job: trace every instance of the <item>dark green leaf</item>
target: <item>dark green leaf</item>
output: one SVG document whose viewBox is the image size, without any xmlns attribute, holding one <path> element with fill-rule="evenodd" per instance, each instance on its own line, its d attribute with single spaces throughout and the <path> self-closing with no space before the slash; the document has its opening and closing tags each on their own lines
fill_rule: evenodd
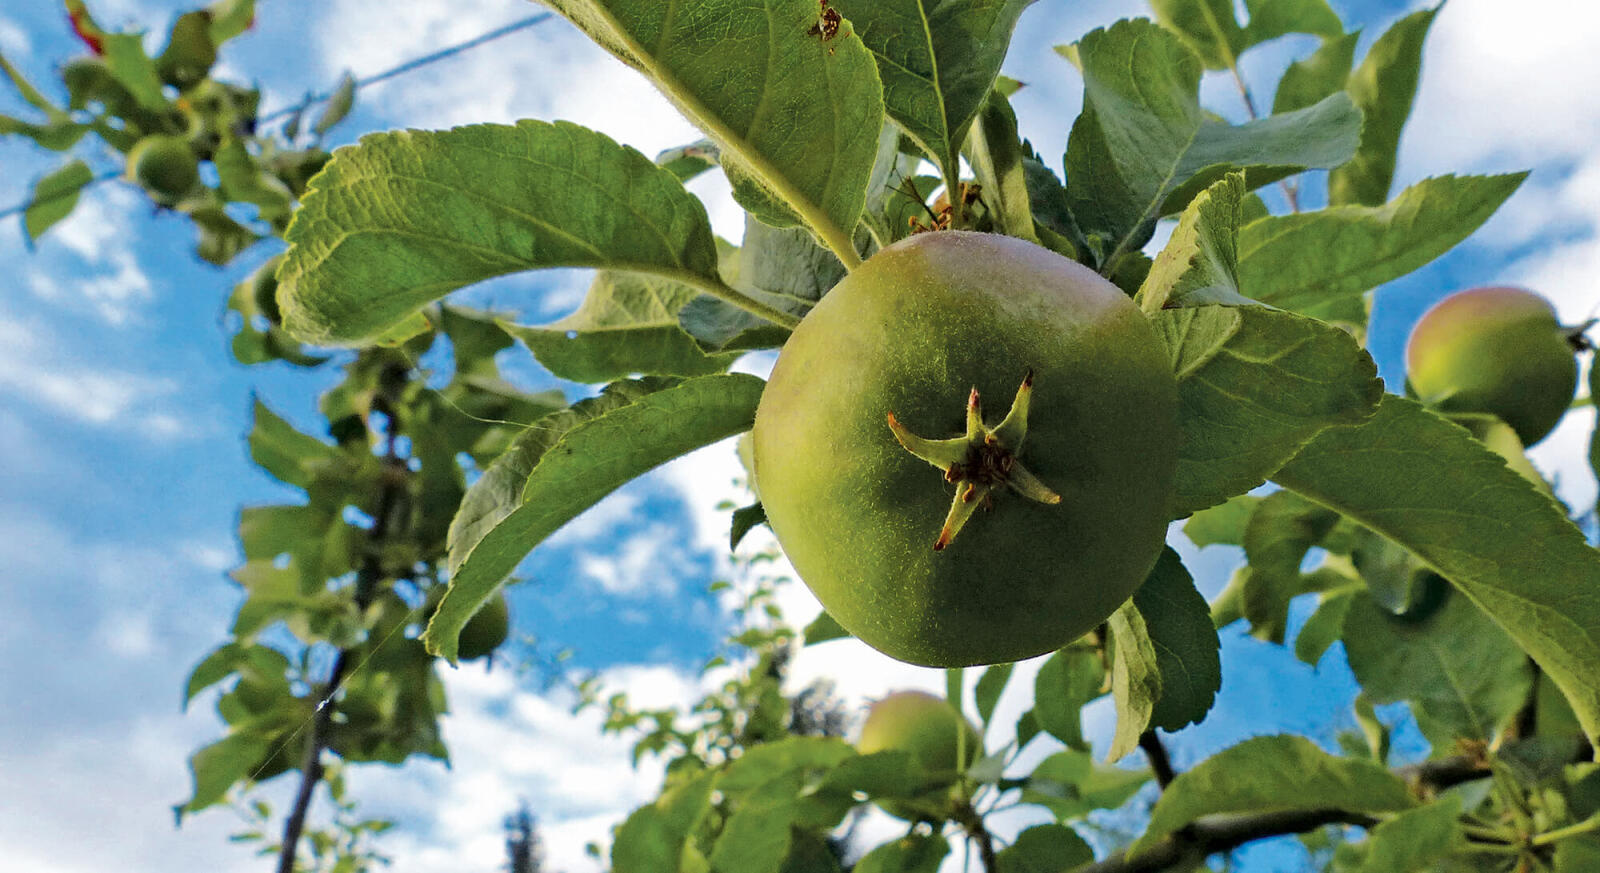
<svg viewBox="0 0 1600 873">
<path fill-rule="evenodd" d="M 967 140 L 964 152 L 980 186 L 983 202 L 988 205 L 1000 231 L 1009 235 L 1037 242 L 1024 159 L 1029 157 L 1018 138 L 1016 117 L 1006 98 L 995 92 L 990 94 Z"/>
<path fill-rule="evenodd" d="M 1354 50 L 1361 34 L 1356 32 L 1326 38 L 1318 50 L 1309 57 L 1292 63 L 1284 73 L 1277 86 L 1272 111 L 1276 114 L 1294 111 L 1312 105 L 1345 88 L 1352 67 Z"/>
<path fill-rule="evenodd" d="M 1206 601 L 1195 587 L 1191 576 L 1176 552 L 1166 547 L 1148 577 L 1135 594 L 1132 601 L 1144 621 L 1159 667 L 1161 693 L 1150 718 L 1151 725 L 1173 732 L 1204 719 L 1221 684 L 1219 641 Z"/>
<path fill-rule="evenodd" d="M 943 836 L 936 834 L 925 835 L 913 833 L 876 847 L 862 858 L 853 869 L 855 873 L 936 873 L 950 849 L 949 841 Z"/>
<path fill-rule="evenodd" d="M 704 0 L 684 15 L 676 5 L 636 0 L 554 0 L 550 5 L 611 53 L 649 78 L 689 119 L 719 145 L 723 165 L 741 205 L 771 225 L 807 224 L 839 257 L 855 262 L 852 234 L 861 215 L 884 117 L 883 94 L 874 59 L 861 40 L 840 34 L 826 41 L 811 31 L 821 23 L 815 0 Z"/>
<path fill-rule="evenodd" d="M 34 186 L 30 203 L 24 213 L 24 230 L 28 241 L 36 240 L 53 225 L 69 216 L 76 206 L 82 189 L 93 181 L 94 174 L 83 160 L 74 160 L 42 177 Z"/>
<path fill-rule="evenodd" d="M 1209 306 L 1158 311 L 1151 320 L 1172 351 L 1179 383 L 1181 443 L 1177 479 L 1176 516 L 1181 517 L 1256 488 L 1317 433 L 1330 426 L 1356 424 L 1370 417 L 1382 391 L 1372 359 L 1348 333 L 1314 320 L 1257 306 L 1231 307 Z"/>
<path fill-rule="evenodd" d="M 922 0 L 834 0 L 833 5 L 847 18 L 856 35 L 875 57 L 882 82 L 885 112 L 942 168 L 947 179 L 957 177 L 956 160 L 969 128 L 993 86 L 1020 14 L 1034 0 L 978 0 L 962 3 L 929 3 Z"/>
<path fill-rule="evenodd" d="M 1374 704 L 1410 701 L 1420 727 L 1438 751 L 1449 752 L 1458 739 L 1489 741 L 1510 720 L 1531 695 L 1533 678 L 1527 659 L 1512 639 L 1464 596 L 1454 592 L 1438 610 L 1421 619 L 1395 617 L 1366 595 L 1355 597 L 1344 623 L 1344 643 L 1352 670 Z"/>
<path fill-rule="evenodd" d="M 1343 30 L 1342 22 L 1326 0 L 1246 0 L 1245 4 L 1249 13 L 1249 22 L 1245 29 L 1244 44 L 1246 48 L 1290 34 L 1308 34 L 1330 38 L 1338 36 Z"/>
<path fill-rule="evenodd" d="M 583 266 L 641 271 L 701 288 L 719 287 L 716 245 L 703 207 L 673 176 L 633 150 L 575 124 L 524 121 L 515 126 L 478 125 L 437 132 L 408 131 L 368 135 L 357 147 L 341 149 L 315 179 L 286 235 L 291 245 L 279 277 L 285 327 L 310 342 L 357 343 L 383 334 L 424 305 L 460 287 L 503 274 L 545 267 Z"/>
<path fill-rule="evenodd" d="M 730 536 L 730 551 L 737 549 L 739 543 L 752 529 L 758 525 L 766 523 L 767 519 L 763 505 L 759 502 L 747 506 L 738 508 L 733 512 Z"/>
<path fill-rule="evenodd" d="M 799 317 L 846 274 L 845 268 L 835 255 L 818 245 L 810 235 L 799 228 L 773 228 L 747 215 L 741 247 L 724 260 L 732 263 L 725 271 L 728 281 L 747 296 Z M 704 294 L 685 305 L 679 314 L 679 325 L 706 349 L 721 351 L 781 346 L 790 331 Z"/>
<path fill-rule="evenodd" d="M 226 266 L 240 253 L 262 239 L 261 235 L 241 224 L 226 213 L 220 203 L 208 199 L 195 201 L 186 201 L 177 207 L 190 217 L 199 232 L 196 254 L 202 259 L 217 266 Z"/>
<path fill-rule="evenodd" d="M 568 411 L 558 412 L 529 428 L 469 491 L 450 530 L 451 585 L 423 637 L 431 650 L 453 662 L 458 632 L 528 552 L 555 530 L 624 483 L 677 456 L 750 428 L 764 382 L 754 377 L 738 374 L 706 376 L 680 382 L 635 383 Z"/>
<path fill-rule="evenodd" d="M 975 701 L 978 714 L 982 723 L 987 724 L 1015 666 L 1011 663 L 1003 663 L 990 666 L 981 674 L 975 688 Z"/>
<path fill-rule="evenodd" d="M 997 873 L 1059 873 L 1093 861 L 1094 857 L 1091 847 L 1071 828 L 1060 824 L 1035 825 L 1021 832 L 1011 844 L 997 853 Z"/>
<path fill-rule="evenodd" d="M 260 218 L 266 221 L 273 221 L 289 215 L 294 199 L 292 192 L 276 177 L 264 171 L 240 139 L 229 138 L 217 150 L 212 160 L 218 172 L 222 194 L 229 201 L 258 205 Z"/>
<path fill-rule="evenodd" d="M 1389 197 L 1401 134 L 1410 114 L 1421 71 L 1423 43 L 1439 7 L 1413 13 L 1401 19 L 1373 44 L 1362 63 L 1350 77 L 1347 90 L 1364 117 L 1359 148 L 1350 162 L 1333 170 L 1329 177 L 1329 203 L 1336 205 L 1347 204 L 1382 205 Z"/>
<path fill-rule="evenodd" d="M 1248 186 L 1254 187 L 1309 168 L 1328 168 L 1344 163 L 1356 149 L 1361 117 L 1346 95 L 1336 95 L 1303 110 L 1237 126 L 1209 119 L 1197 101 L 1201 63 L 1177 37 L 1146 20 L 1132 20 L 1089 33 L 1070 52 L 1079 62 L 1085 81 L 1084 110 L 1073 127 L 1066 158 L 1068 196 L 1074 216 L 1084 232 L 1099 239 L 1099 261 L 1110 262 L 1121 252 L 1137 250 L 1148 239 L 1156 217 L 1181 211 L 1195 195 L 1233 169 L 1246 168 Z"/>
<path fill-rule="evenodd" d="M 1339 206 L 1320 211 L 1264 218 L 1244 227 L 1239 236 L 1240 284 L 1247 297 L 1312 316 L 1362 323 L 1366 317 L 1360 294 L 1426 265 L 1468 237 L 1519 187 L 1526 173 L 1493 176 L 1440 177 L 1422 181 L 1383 206 Z"/>
<path fill-rule="evenodd" d="M 686 841 L 710 808 L 710 795 L 717 771 L 707 771 L 665 790 L 654 802 L 635 810 L 617 830 L 611 853 L 611 862 L 616 873 L 661 873 L 678 870 Z"/>
<path fill-rule="evenodd" d="M 1068 646 L 1053 654 L 1041 667 L 1036 675 L 1034 713 L 1038 726 L 1070 747 L 1086 750 L 1088 745 L 1081 728 L 1081 707 L 1104 694 L 1105 670 L 1099 650 L 1085 646 Z"/>
<path fill-rule="evenodd" d="M 1586 873 L 1600 868 L 1600 838 L 1591 834 L 1564 840 L 1557 842 L 1553 861 L 1554 873 Z"/>
<path fill-rule="evenodd" d="M 1386 395 L 1375 417 L 1359 427 L 1327 429 L 1273 477 L 1279 482 L 1387 536 L 1427 562 L 1502 626 L 1562 689 L 1591 740 L 1600 739 L 1600 688 L 1592 679 L 1600 673 L 1600 600 L 1589 595 L 1600 588 L 1600 558 L 1556 503 L 1464 430 L 1407 399 Z"/>
<path fill-rule="evenodd" d="M 1165 308 L 1216 303 L 1234 305 L 1251 303 L 1240 291 L 1237 249 L 1241 199 L 1244 194 L 1244 173 L 1231 173 L 1200 194 L 1185 208 L 1171 237 L 1154 262 L 1139 289 L 1136 299 L 1148 314 Z"/>
<path fill-rule="evenodd" d="M 1130 857 L 1202 816 L 1227 813 L 1247 813 L 1331 808 L 1370 814 L 1404 811 L 1416 806 L 1405 783 L 1383 767 L 1368 761 L 1330 756 L 1304 737 L 1282 735 L 1253 738 L 1221 752 L 1175 777 L 1153 809 L 1145 834 L 1130 848 Z"/>
<path fill-rule="evenodd" d="M 804 644 L 809 645 L 848 637 L 849 633 L 830 615 L 824 611 L 819 614 L 803 631 Z"/>
<path fill-rule="evenodd" d="M 1366 858 L 1356 873 L 1415 873 L 1432 870 L 1434 864 L 1461 847 L 1465 840 L 1460 821 L 1462 806 L 1459 797 L 1447 796 L 1431 804 L 1403 812 L 1373 828 L 1368 838 Z"/>
</svg>

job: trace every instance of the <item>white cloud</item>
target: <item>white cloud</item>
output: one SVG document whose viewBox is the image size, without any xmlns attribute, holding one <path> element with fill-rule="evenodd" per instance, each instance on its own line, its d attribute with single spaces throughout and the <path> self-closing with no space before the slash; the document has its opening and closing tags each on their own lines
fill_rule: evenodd
<svg viewBox="0 0 1600 873">
<path fill-rule="evenodd" d="M 582 552 L 575 558 L 580 571 L 608 594 L 638 597 L 671 597 L 678 592 L 680 582 L 692 574 L 695 569 L 685 553 L 675 525 L 657 523 L 627 537 L 620 545 L 606 551 L 592 550 Z"/>
<path fill-rule="evenodd" d="M 113 326 L 137 322 L 142 306 L 154 298 L 152 280 L 139 264 L 130 243 L 138 236 L 132 217 L 141 200 L 123 188 L 101 185 L 81 198 L 73 214 L 52 229 L 45 239 L 75 255 L 87 275 L 75 275 L 69 280 L 60 279 L 61 267 L 46 261 L 29 269 L 29 287 L 38 298 L 55 304 L 85 308 Z"/>
<path fill-rule="evenodd" d="M 0 391 L 17 395 L 80 423 L 102 427 L 112 427 L 137 433 L 152 439 L 165 439 L 182 434 L 186 428 L 182 421 L 164 408 L 165 399 L 177 393 L 177 383 L 172 379 L 125 371 L 112 366 L 102 367 L 66 358 L 42 324 L 8 319 L 0 312 Z"/>
<path fill-rule="evenodd" d="M 14 62 L 20 61 L 31 55 L 32 51 L 31 41 L 27 33 L 18 25 L 8 17 L 0 17 L 0 49 Z"/>
</svg>

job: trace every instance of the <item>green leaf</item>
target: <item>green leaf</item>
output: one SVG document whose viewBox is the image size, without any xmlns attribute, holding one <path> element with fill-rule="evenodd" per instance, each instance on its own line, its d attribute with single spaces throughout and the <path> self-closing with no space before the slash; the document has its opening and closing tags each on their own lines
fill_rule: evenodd
<svg viewBox="0 0 1600 873">
<path fill-rule="evenodd" d="M 1183 528 L 1185 533 L 1197 547 L 1222 544 L 1242 546 L 1244 534 L 1250 518 L 1260 501 L 1260 497 L 1246 494 L 1235 497 L 1223 503 L 1196 513 L 1188 519 Z"/>
<path fill-rule="evenodd" d="M 707 138 L 694 143 L 662 151 L 655 157 L 655 163 L 670 172 L 681 181 L 685 183 L 718 165 L 720 161 L 720 152 L 715 143 Z"/>
<path fill-rule="evenodd" d="M 220 201 L 206 200 L 186 201 L 178 207 L 180 211 L 188 215 L 200 233 L 196 251 L 199 257 L 213 265 L 226 266 L 240 253 L 263 238 L 262 236 L 229 216 Z"/>
<path fill-rule="evenodd" d="M 1039 727 L 1071 748 L 1087 751 L 1088 743 L 1082 732 L 1081 713 L 1083 706 L 1105 693 L 1105 667 L 1099 651 L 1092 647 L 1073 645 L 1057 651 L 1041 667 L 1035 678 L 1034 715 Z"/>
<path fill-rule="evenodd" d="M 263 734 L 249 731 L 238 731 L 201 749 L 191 756 L 189 764 L 192 776 L 193 790 L 190 799 L 175 809 L 180 819 L 183 814 L 200 811 L 222 801 L 228 790 L 236 783 L 248 777 L 253 769 L 269 751 L 272 737 Z"/>
<path fill-rule="evenodd" d="M 1135 298 L 1147 313 L 1154 313 L 1164 308 L 1212 303 L 1234 305 L 1251 303 L 1240 291 L 1237 248 L 1241 200 L 1245 193 L 1243 173 L 1231 173 L 1201 193 L 1185 208 L 1171 237 L 1152 265 Z"/>
<path fill-rule="evenodd" d="M 294 198 L 292 193 L 277 177 L 265 172 L 248 150 L 242 140 L 229 137 L 217 150 L 213 158 L 223 195 L 229 201 L 258 205 L 260 219 L 271 222 L 286 217 L 292 208 Z"/>
<path fill-rule="evenodd" d="M 1134 594 L 1133 602 L 1143 620 L 1154 651 L 1160 678 L 1160 695 L 1150 717 L 1150 724 L 1171 732 L 1204 720 L 1221 685 L 1220 644 L 1206 601 L 1195 587 L 1191 576 L 1176 552 L 1167 546 L 1147 579 Z"/>
<path fill-rule="evenodd" d="M 1087 750 L 1069 750 L 1054 754 L 1039 763 L 1028 777 L 1023 789 L 1022 802 L 1048 807 L 1060 821 L 1080 818 L 1097 809 L 1115 809 L 1121 807 L 1149 781 L 1151 774 L 1148 769 L 1127 769 L 1097 764 Z"/>
<path fill-rule="evenodd" d="M 773 228 L 747 214 L 742 245 L 724 259 L 729 280 L 742 294 L 799 317 L 809 310 L 810 305 L 846 275 L 845 267 L 834 254 L 822 247 L 804 230 L 796 228 Z M 679 325 L 707 350 L 726 351 L 781 346 L 788 336 L 789 330 L 708 295 L 702 295 L 684 305 L 679 314 Z"/>
<path fill-rule="evenodd" d="M 912 833 L 881 845 L 866 854 L 853 868 L 854 873 L 936 873 L 950 849 L 949 841 L 942 835 Z"/>
<path fill-rule="evenodd" d="M 1014 663 L 1003 663 L 990 666 L 980 675 L 975 688 L 975 703 L 981 722 L 987 725 L 994 711 L 996 705 L 1009 679 L 1014 667 Z"/>
<path fill-rule="evenodd" d="M 1600 868 L 1600 839 L 1591 834 L 1585 836 L 1563 840 L 1557 843 L 1553 860 L 1554 873 L 1582 873 Z"/>
<path fill-rule="evenodd" d="M 835 0 L 833 4 L 849 21 L 856 35 L 875 57 L 882 84 L 885 112 L 918 144 L 949 179 L 957 178 L 959 153 L 971 125 L 994 85 L 1020 13 L 1035 0 L 977 0 L 961 3 L 930 3 L 925 0 Z"/>
<path fill-rule="evenodd" d="M 1375 417 L 1359 427 L 1328 429 L 1273 477 L 1279 482 L 1383 534 L 1428 563 L 1506 630 L 1562 689 L 1591 740 L 1600 739 L 1600 688 L 1592 679 L 1600 673 L 1600 600 L 1589 595 L 1600 588 L 1600 558 L 1557 504 L 1464 430 L 1407 399 L 1386 395 Z"/>
<path fill-rule="evenodd" d="M 343 459 L 338 449 L 299 431 L 256 399 L 253 404 L 254 425 L 248 439 L 252 460 L 274 477 L 287 484 L 304 489 L 310 488 L 320 472 Z"/>
<path fill-rule="evenodd" d="M 1441 754 L 1455 748 L 1457 739 L 1491 741 L 1528 699 L 1534 684 L 1528 660 L 1510 637 L 1462 595 L 1453 592 L 1436 612 L 1424 618 L 1399 618 L 1381 608 L 1370 595 L 1355 597 L 1344 623 L 1344 642 L 1350 665 L 1365 693 L 1377 704 L 1408 701 L 1425 735 Z"/>
<path fill-rule="evenodd" d="M 1274 306 L 1313 316 L 1363 323 L 1366 312 L 1359 295 L 1426 265 L 1472 234 L 1518 188 L 1527 173 L 1498 175 L 1430 178 L 1406 190 L 1389 203 L 1376 207 L 1345 205 L 1314 212 L 1264 218 L 1243 227 L 1239 237 L 1240 281 L 1246 295 Z"/>
<path fill-rule="evenodd" d="M 1110 616 L 1105 626 L 1110 638 L 1106 647 L 1110 663 L 1112 694 L 1116 706 L 1117 722 L 1108 755 L 1108 762 L 1115 762 L 1136 748 L 1141 734 L 1149 727 L 1162 692 L 1162 676 L 1155 648 L 1150 638 L 1146 623 L 1131 599 Z"/>
<path fill-rule="evenodd" d="M 1303 737 L 1280 735 L 1254 738 L 1222 751 L 1176 777 L 1152 809 L 1146 833 L 1129 848 L 1130 858 L 1204 815 L 1323 809 L 1373 814 L 1403 811 L 1416 806 L 1403 780 L 1371 761 L 1331 756 Z"/>
<path fill-rule="evenodd" d="M 1275 94 L 1272 110 L 1275 115 L 1307 107 L 1345 88 L 1352 67 L 1354 51 L 1361 32 L 1356 32 L 1326 38 L 1316 52 L 1309 57 L 1291 64 L 1280 79 Z"/>
<path fill-rule="evenodd" d="M 75 159 L 67 164 L 45 175 L 35 184 L 30 202 L 24 214 L 24 231 L 29 242 L 36 240 L 53 225 L 69 216 L 76 207 L 81 189 L 93 182 L 95 176 L 88 165 L 81 160 Z"/>
<path fill-rule="evenodd" d="M 873 58 L 860 39 L 840 34 L 826 40 L 811 31 L 821 23 L 815 0 L 705 0 L 683 15 L 677 5 L 637 0 L 554 0 L 549 4 L 617 58 L 643 73 L 698 127 L 720 146 L 722 163 L 741 205 L 771 225 L 790 225 L 798 216 L 850 267 L 859 261 L 850 237 L 862 213 L 884 115 L 883 92 Z"/>
<path fill-rule="evenodd" d="M 557 377 L 583 383 L 599 383 L 637 375 L 704 375 L 725 370 L 737 354 L 706 354 L 679 325 L 679 313 L 685 304 L 700 294 L 697 289 L 655 276 L 602 270 L 597 274 L 582 305 L 572 315 L 541 326 L 505 325 L 505 330 L 525 344 L 537 360 Z"/>
<path fill-rule="evenodd" d="M 655 801 L 634 811 L 617 830 L 611 853 L 611 862 L 616 873 L 660 873 L 679 870 L 686 842 L 710 807 L 711 790 L 718 771 L 708 770 L 663 791 Z"/>
<path fill-rule="evenodd" d="M 1374 206 L 1382 204 L 1389 198 L 1401 133 L 1410 115 L 1421 71 L 1423 43 L 1440 6 L 1405 16 L 1378 38 L 1349 80 L 1347 91 L 1366 119 L 1361 131 L 1359 148 L 1351 160 L 1331 172 L 1328 180 L 1330 205 L 1361 204 Z"/>
<path fill-rule="evenodd" d="M 286 234 L 291 247 L 278 275 L 285 326 L 307 342 L 357 344 L 383 334 L 423 306 L 463 286 L 504 274 L 545 267 L 582 266 L 643 272 L 702 288 L 719 286 L 716 245 L 703 207 L 673 176 L 633 150 L 575 124 L 524 121 L 515 126 L 477 125 L 440 132 L 405 131 L 367 135 L 357 147 L 340 149 L 314 180 Z"/>
<path fill-rule="evenodd" d="M 253 23 L 255 16 L 255 0 L 217 0 L 208 9 L 211 19 L 210 37 L 213 43 L 219 46 L 245 32 Z"/>
<path fill-rule="evenodd" d="M 543 419 L 521 435 L 468 492 L 450 529 L 451 586 L 423 635 L 429 650 L 453 662 L 459 630 L 539 542 L 622 484 L 677 456 L 750 428 L 764 382 L 754 377 L 738 374 L 706 376 L 679 382 L 634 383 Z"/>
<path fill-rule="evenodd" d="M 1311 168 L 1329 168 L 1345 162 L 1354 152 L 1360 131 L 1361 117 L 1346 95 L 1334 95 L 1306 109 L 1237 126 L 1209 119 L 1197 99 L 1202 64 L 1175 35 L 1142 18 L 1089 33 L 1073 49 L 1085 81 L 1084 110 L 1074 125 L 1066 154 L 1067 192 L 1074 216 L 1084 232 L 1100 240 L 1099 262 L 1112 263 L 1121 252 L 1138 250 L 1149 238 L 1155 217 L 1181 211 L 1195 195 L 1233 169 L 1245 168 L 1250 188 Z"/>
<path fill-rule="evenodd" d="M 739 508 L 733 511 L 730 535 L 730 551 L 737 549 L 738 545 L 747 534 L 758 525 L 766 523 L 767 519 L 764 506 L 758 502 L 747 506 Z"/>
<path fill-rule="evenodd" d="M 1011 844 L 996 854 L 997 873 L 1059 873 L 1093 861 L 1095 857 L 1090 846 L 1071 828 L 1060 824 L 1035 825 L 1019 833 Z"/>
<path fill-rule="evenodd" d="M 21 71 L 0 53 L 0 69 L 15 88 L 24 101 L 44 113 L 54 121 L 63 115 L 62 110 L 41 93 L 21 72 Z"/>
<path fill-rule="evenodd" d="M 1308 665 L 1315 667 L 1329 647 L 1341 638 L 1345 627 L 1345 622 L 1356 597 L 1362 590 L 1360 582 L 1352 579 L 1353 584 L 1324 593 L 1316 609 L 1297 632 L 1294 642 L 1295 656 Z"/>
<path fill-rule="evenodd" d="M 1461 798 L 1454 796 L 1445 796 L 1436 802 L 1403 812 L 1373 828 L 1368 838 L 1366 857 L 1356 873 L 1416 873 L 1434 869 L 1433 865 L 1461 847 L 1465 840 L 1460 821 L 1462 810 Z"/>
<path fill-rule="evenodd" d="M 1031 150 L 1025 150 L 1019 139 L 1016 117 L 1007 99 L 996 91 L 990 94 L 967 140 L 964 152 L 980 186 L 982 199 L 989 206 L 1001 233 L 1038 242 L 1031 208 L 1031 197 L 1024 160 L 1031 156 Z"/>
<path fill-rule="evenodd" d="M 1309 590 L 1300 569 L 1307 552 L 1321 542 L 1339 520 L 1339 515 L 1292 492 L 1279 491 L 1268 496 L 1260 502 L 1245 531 L 1243 545 L 1250 564 L 1242 577 L 1241 605 L 1243 614 L 1251 623 L 1253 635 L 1280 644 L 1285 636 L 1290 599 Z"/>
<path fill-rule="evenodd" d="M 1236 67 L 1239 55 L 1249 48 L 1290 33 L 1301 33 L 1335 36 L 1343 29 L 1340 21 L 1324 0 L 1247 0 L 1250 24 L 1242 29 L 1238 24 L 1233 0 L 1152 0 L 1151 5 L 1162 25 L 1175 31 L 1199 54 L 1208 69 L 1223 70 Z"/>
<path fill-rule="evenodd" d="M 133 96 L 140 107 L 153 112 L 165 112 L 169 107 L 155 63 L 144 50 L 142 33 L 108 33 L 102 39 L 104 49 L 103 58 L 112 76 Z"/>
<path fill-rule="evenodd" d="M 804 645 L 810 645 L 851 636 L 831 615 L 823 611 L 810 623 L 806 627 L 803 632 Z"/>
<path fill-rule="evenodd" d="M 1257 306 L 1232 307 L 1208 306 L 1155 312 L 1150 318 L 1172 353 L 1179 382 L 1181 444 L 1177 475 L 1176 516 L 1181 517 L 1256 488 L 1320 431 L 1331 426 L 1358 424 L 1371 416 L 1382 390 L 1372 359 L 1349 334 L 1322 322 Z"/>
<path fill-rule="evenodd" d="M 354 104 L 357 82 L 352 74 L 347 71 L 341 76 L 339 83 L 328 98 L 324 107 L 314 123 L 312 128 L 314 135 L 320 138 L 350 114 Z"/>
</svg>

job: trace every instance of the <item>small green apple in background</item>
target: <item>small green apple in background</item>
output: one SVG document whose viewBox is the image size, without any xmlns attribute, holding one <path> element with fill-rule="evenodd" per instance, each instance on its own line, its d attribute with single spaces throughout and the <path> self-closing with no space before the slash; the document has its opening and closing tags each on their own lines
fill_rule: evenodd
<svg viewBox="0 0 1600 873">
<path fill-rule="evenodd" d="M 144 188 L 157 202 L 167 206 L 174 205 L 193 190 L 200 182 L 198 160 L 186 137 L 169 135 L 150 135 L 140 140 L 127 155 L 128 177 Z"/>
<path fill-rule="evenodd" d="M 962 773 L 978 758 L 982 750 L 982 739 L 977 729 L 946 700 L 923 692 L 904 691 L 893 693 L 873 704 L 863 725 L 856 749 L 863 754 L 890 751 L 908 752 L 917 768 L 930 776 L 934 782 L 926 795 L 911 801 L 886 801 L 880 804 L 887 812 L 900 818 L 939 817 L 946 813 L 953 798 L 945 788 L 954 784 Z"/>
<path fill-rule="evenodd" d="M 1162 548 L 1173 496 L 1178 438 L 1176 384 L 1166 349 L 1128 295 L 1086 267 L 1020 238 L 942 230 L 915 235 L 878 252 L 824 296 L 785 343 L 761 399 L 752 433 L 755 474 L 770 525 L 801 578 L 844 629 L 891 657 L 919 665 L 948 667 L 1014 661 L 1053 651 L 1099 625 L 1142 584 Z"/>
<path fill-rule="evenodd" d="M 461 661 L 473 660 L 489 656 L 505 642 L 509 634 L 510 622 L 509 603 L 502 590 L 485 603 L 463 628 L 460 634 L 457 655 Z M 430 618 L 445 594 L 441 585 L 431 592 L 423 614 Z"/>
<path fill-rule="evenodd" d="M 1429 309 L 1413 329 L 1405 351 L 1410 385 L 1422 402 L 1448 413 L 1486 413 L 1499 417 L 1514 430 L 1524 447 L 1531 446 L 1548 435 L 1565 413 L 1576 391 L 1578 372 L 1575 352 L 1586 347 L 1581 330 L 1562 327 L 1550 302 L 1532 292 L 1514 287 L 1485 287 L 1454 293 Z"/>
</svg>

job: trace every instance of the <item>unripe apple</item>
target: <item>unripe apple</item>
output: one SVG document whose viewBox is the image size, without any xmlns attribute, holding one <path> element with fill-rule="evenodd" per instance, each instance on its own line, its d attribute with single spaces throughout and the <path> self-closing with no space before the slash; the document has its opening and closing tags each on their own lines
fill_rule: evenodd
<svg viewBox="0 0 1600 873">
<path fill-rule="evenodd" d="M 174 205 L 200 183 L 198 160 L 186 137 L 167 135 L 151 135 L 143 138 L 128 152 L 126 163 L 128 177 L 139 184 L 159 203 L 166 206 Z"/>
<path fill-rule="evenodd" d="M 917 769 L 929 777 L 930 785 L 928 792 L 909 800 L 879 802 L 886 812 L 901 818 L 940 817 L 950 810 L 953 799 L 950 788 L 962 772 L 974 762 L 982 751 L 982 739 L 976 728 L 944 699 L 919 691 L 894 692 L 873 704 L 864 723 L 856 747 L 863 754 L 887 751 L 908 752 Z"/>
<path fill-rule="evenodd" d="M 1535 293 L 1511 287 L 1484 287 L 1452 294 L 1427 311 L 1413 330 L 1406 348 L 1408 379 L 1420 400 L 1443 411 L 1489 413 L 1507 422 L 1525 446 L 1531 446 L 1547 435 L 1563 416 L 1575 393 L 1578 371 L 1572 332 L 1561 325 L 1551 304 Z"/>
</svg>

